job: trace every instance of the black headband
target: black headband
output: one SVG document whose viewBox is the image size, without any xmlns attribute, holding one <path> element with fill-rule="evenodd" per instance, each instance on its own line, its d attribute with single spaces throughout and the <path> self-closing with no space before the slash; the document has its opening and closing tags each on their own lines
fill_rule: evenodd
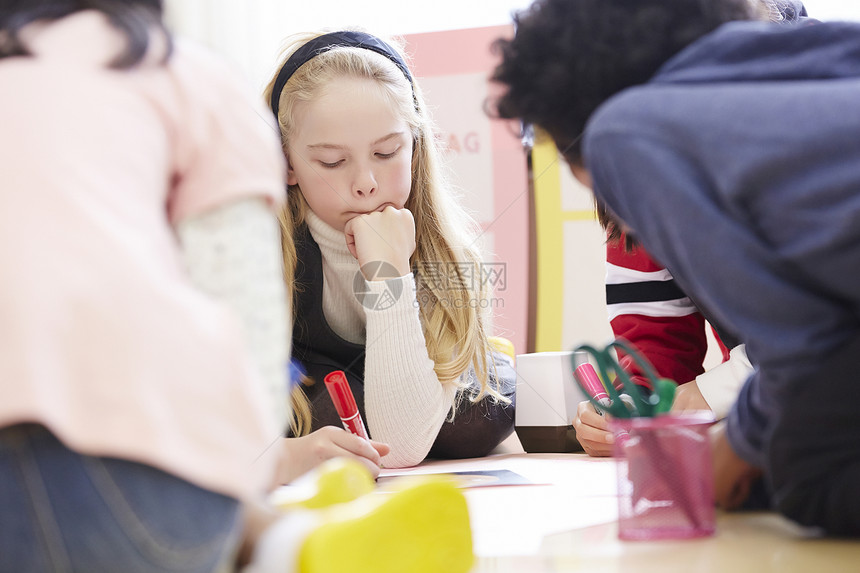
<svg viewBox="0 0 860 573">
<path fill-rule="evenodd" d="M 375 36 L 363 32 L 345 31 L 327 33 L 317 37 L 304 44 L 289 57 L 279 72 L 273 87 L 270 101 L 271 109 L 277 118 L 280 95 L 284 87 L 290 78 L 301 66 L 314 57 L 332 48 L 339 47 L 355 47 L 371 50 L 384 56 L 396 64 L 412 85 L 412 77 L 405 63 L 398 53 L 388 44 Z"/>
</svg>

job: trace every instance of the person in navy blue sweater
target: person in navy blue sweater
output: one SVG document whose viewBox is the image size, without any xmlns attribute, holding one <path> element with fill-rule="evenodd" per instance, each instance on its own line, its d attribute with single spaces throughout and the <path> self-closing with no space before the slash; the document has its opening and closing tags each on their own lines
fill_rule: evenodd
<svg viewBox="0 0 860 573">
<path fill-rule="evenodd" d="M 767 24 L 749 0 L 540 0 L 518 15 L 516 37 L 496 43 L 503 57 L 493 76 L 506 90 L 495 102 L 498 115 L 538 125 L 549 133 L 579 179 L 592 188 L 598 201 L 669 270 L 679 285 L 721 329 L 743 341 L 756 370 L 747 381 L 714 443 L 717 503 L 730 509 L 744 503 L 759 474 L 763 476 L 774 507 L 789 518 L 836 535 L 860 535 L 860 418 L 857 405 L 860 392 L 860 176 L 860 23 Z"/>
</svg>

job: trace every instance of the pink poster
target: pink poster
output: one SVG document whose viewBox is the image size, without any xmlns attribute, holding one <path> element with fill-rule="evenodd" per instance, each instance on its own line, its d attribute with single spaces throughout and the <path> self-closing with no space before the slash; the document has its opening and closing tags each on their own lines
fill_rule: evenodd
<svg viewBox="0 0 860 573">
<path fill-rule="evenodd" d="M 490 119 L 484 111 L 485 102 L 494 87 L 487 80 L 498 59 L 491 51 L 493 41 L 502 36 L 511 37 L 513 28 L 502 26 L 417 34 L 404 36 L 414 71 L 444 143 L 445 157 L 454 184 L 461 196 L 461 200 L 483 229 L 479 242 L 485 261 L 475 278 L 485 281 L 491 291 L 491 299 L 485 302 L 493 317 L 488 333 L 507 338 L 513 342 L 517 353 L 528 352 L 529 266 L 529 201 L 526 153 L 520 141 L 518 124 Z"/>
</svg>

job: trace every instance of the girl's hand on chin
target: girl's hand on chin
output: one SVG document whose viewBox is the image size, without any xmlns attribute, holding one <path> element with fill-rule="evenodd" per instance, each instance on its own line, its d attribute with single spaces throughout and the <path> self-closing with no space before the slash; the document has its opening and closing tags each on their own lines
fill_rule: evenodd
<svg viewBox="0 0 860 573">
<path fill-rule="evenodd" d="M 410 271 L 409 259 L 416 249 L 414 216 L 408 209 L 398 209 L 389 205 L 382 210 L 356 216 L 347 222 L 344 228 L 347 246 L 362 268 L 369 263 L 381 262 L 392 266 L 399 276 L 406 276 Z M 371 277 L 364 277 L 370 280 L 383 280 L 391 277 L 384 267 L 378 275 Z"/>
</svg>

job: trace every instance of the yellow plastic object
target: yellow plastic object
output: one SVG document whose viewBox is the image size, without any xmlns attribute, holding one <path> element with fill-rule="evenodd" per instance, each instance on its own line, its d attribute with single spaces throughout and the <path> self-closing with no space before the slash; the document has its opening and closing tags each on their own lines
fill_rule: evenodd
<svg viewBox="0 0 860 573">
<path fill-rule="evenodd" d="M 515 347 L 511 341 L 502 337 L 493 336 L 488 338 L 488 341 L 491 347 L 498 351 L 508 355 L 515 361 L 516 357 Z"/>
<path fill-rule="evenodd" d="M 316 469 L 297 480 L 295 489 L 299 492 L 293 499 L 283 500 L 275 500 L 276 506 L 283 510 L 296 507 L 301 507 L 309 509 L 325 508 L 333 505 L 352 501 L 373 491 L 376 485 L 372 475 L 366 467 L 358 461 L 348 458 L 332 458 L 319 465 Z"/>
<path fill-rule="evenodd" d="M 466 573 L 471 569 L 474 561 L 470 523 L 466 500 L 451 478 L 442 476 L 415 476 L 398 479 L 392 492 L 365 496 L 352 502 L 331 507 L 322 514 L 322 524 L 310 533 L 300 550 L 298 572 L 303 573 L 324 573 L 348 571 L 354 573 Z"/>
</svg>

